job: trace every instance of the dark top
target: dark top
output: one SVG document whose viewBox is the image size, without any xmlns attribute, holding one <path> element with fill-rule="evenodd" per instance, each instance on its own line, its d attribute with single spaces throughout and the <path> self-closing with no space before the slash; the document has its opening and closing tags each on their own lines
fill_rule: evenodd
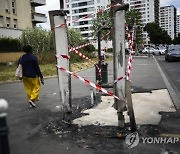
<svg viewBox="0 0 180 154">
<path fill-rule="evenodd" d="M 22 64 L 23 76 L 27 77 L 34 78 L 38 76 L 38 77 L 43 78 L 42 74 L 40 70 L 37 58 L 32 54 L 24 54 L 19 61 L 19 63 L 21 63 Z"/>
</svg>

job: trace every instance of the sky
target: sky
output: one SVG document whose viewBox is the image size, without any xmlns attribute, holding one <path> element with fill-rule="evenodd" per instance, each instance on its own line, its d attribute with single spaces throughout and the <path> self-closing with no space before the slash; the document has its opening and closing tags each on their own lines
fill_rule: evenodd
<svg viewBox="0 0 180 154">
<path fill-rule="evenodd" d="M 46 0 L 46 5 L 42 6 L 36 8 L 36 12 L 42 13 L 46 14 L 47 18 L 47 22 L 46 23 L 38 24 L 41 26 L 46 29 L 50 29 L 49 16 L 48 11 L 55 10 L 59 10 L 60 8 L 60 6 L 59 1 L 61 0 Z M 160 0 L 160 6 L 164 6 L 173 5 L 177 8 L 177 14 L 180 14 L 180 0 Z"/>
</svg>

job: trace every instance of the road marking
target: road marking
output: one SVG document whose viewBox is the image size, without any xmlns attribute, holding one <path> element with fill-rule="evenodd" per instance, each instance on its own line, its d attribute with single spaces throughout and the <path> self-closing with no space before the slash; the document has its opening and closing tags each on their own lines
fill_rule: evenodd
<svg viewBox="0 0 180 154">
<path fill-rule="evenodd" d="M 166 133 L 168 134 L 165 133 L 161 133 L 163 134 L 158 135 L 162 137 L 167 137 L 180 138 L 180 134 L 172 134 Z"/>
</svg>

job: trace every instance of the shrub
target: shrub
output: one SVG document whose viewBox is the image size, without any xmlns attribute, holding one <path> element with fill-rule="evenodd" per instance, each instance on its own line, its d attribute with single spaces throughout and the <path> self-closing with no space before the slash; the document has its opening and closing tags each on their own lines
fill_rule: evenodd
<svg viewBox="0 0 180 154">
<path fill-rule="evenodd" d="M 21 51 L 21 44 L 19 39 L 14 39 L 10 37 L 4 37 L 0 38 L 0 50 L 1 52 L 8 51 Z"/>
</svg>

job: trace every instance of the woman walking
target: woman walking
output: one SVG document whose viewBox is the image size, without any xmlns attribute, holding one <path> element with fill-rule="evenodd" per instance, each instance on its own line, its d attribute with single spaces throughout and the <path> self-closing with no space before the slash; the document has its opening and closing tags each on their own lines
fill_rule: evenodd
<svg viewBox="0 0 180 154">
<path fill-rule="evenodd" d="M 23 51 L 27 54 L 24 54 L 21 58 L 19 62 L 21 63 L 22 67 L 22 72 L 23 76 L 22 78 L 24 85 L 25 90 L 27 94 L 30 106 L 35 108 L 36 106 L 35 101 L 38 101 L 39 99 L 40 87 L 40 81 L 44 86 L 44 82 L 42 74 L 40 69 L 39 66 L 37 58 L 33 55 L 32 51 L 32 47 L 29 45 L 24 45 L 23 47 Z"/>
</svg>

